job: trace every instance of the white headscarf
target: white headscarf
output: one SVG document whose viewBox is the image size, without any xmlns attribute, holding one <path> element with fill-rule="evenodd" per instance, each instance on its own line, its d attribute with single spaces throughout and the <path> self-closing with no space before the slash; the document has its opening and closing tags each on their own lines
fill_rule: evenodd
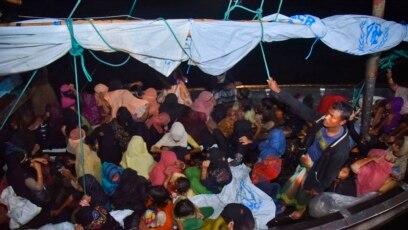
<svg viewBox="0 0 408 230">
<path fill-rule="evenodd" d="M 160 147 L 164 146 L 175 147 L 173 146 L 187 147 L 188 141 L 187 143 L 188 135 L 185 129 L 181 122 L 174 122 L 172 126 L 169 133 L 167 133 L 153 146 Z"/>
</svg>

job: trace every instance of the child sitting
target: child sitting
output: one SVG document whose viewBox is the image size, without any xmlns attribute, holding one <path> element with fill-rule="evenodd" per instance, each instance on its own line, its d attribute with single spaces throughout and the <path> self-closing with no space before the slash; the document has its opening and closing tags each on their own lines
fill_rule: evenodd
<svg viewBox="0 0 408 230">
<path fill-rule="evenodd" d="M 201 208 L 199 209 L 189 200 L 185 198 L 180 197 L 176 202 L 174 206 L 173 212 L 176 224 L 179 230 L 190 230 L 199 229 L 203 224 L 203 220 L 209 217 L 214 211 L 214 209 L 210 207 Z"/>
</svg>

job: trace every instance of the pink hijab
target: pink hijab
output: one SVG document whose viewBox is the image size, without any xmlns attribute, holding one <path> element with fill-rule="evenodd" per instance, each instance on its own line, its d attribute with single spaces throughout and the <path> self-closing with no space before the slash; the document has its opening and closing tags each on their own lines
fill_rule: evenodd
<svg viewBox="0 0 408 230">
<path fill-rule="evenodd" d="M 137 98 L 128 90 L 122 89 L 118 89 L 120 90 L 111 91 L 107 92 L 104 97 L 105 99 L 110 105 L 112 109 L 111 112 L 112 118 L 116 118 L 117 112 L 119 108 L 123 106 L 127 108 L 130 112 L 134 118 L 139 118 L 145 113 L 148 102 Z"/>
<path fill-rule="evenodd" d="M 211 92 L 207 91 L 202 91 L 199 95 L 195 100 L 191 106 L 192 110 L 199 112 L 205 113 L 208 119 L 210 116 L 214 106 L 214 102 L 213 95 Z"/>
<path fill-rule="evenodd" d="M 147 120 L 146 124 L 149 130 L 150 129 L 152 125 L 157 131 L 158 133 L 163 134 L 164 132 L 164 131 L 163 127 L 169 124 L 170 120 L 171 120 L 169 115 L 167 113 L 163 112 L 159 114 L 154 116 Z"/>
<path fill-rule="evenodd" d="M 155 116 L 159 114 L 159 109 L 160 105 L 157 101 L 157 93 L 156 89 L 152 88 L 149 88 L 144 91 L 142 98 L 142 99 L 147 101 L 149 104 L 149 116 Z"/>
<path fill-rule="evenodd" d="M 183 171 L 175 165 L 177 161 L 178 163 L 177 157 L 175 153 L 171 151 L 162 151 L 160 160 L 153 168 L 149 174 L 149 179 L 151 182 L 153 186 L 158 185 L 163 185 L 167 177 L 165 173 L 167 169 L 170 175 L 170 176 L 174 173 L 178 172 L 180 173 Z"/>
<path fill-rule="evenodd" d="M 65 96 L 64 93 L 68 93 L 73 89 L 73 85 L 71 84 L 62 84 L 60 88 L 61 100 L 61 104 L 62 108 L 70 108 L 70 107 L 75 105 L 76 101 L 76 100 L 70 97 Z"/>
</svg>

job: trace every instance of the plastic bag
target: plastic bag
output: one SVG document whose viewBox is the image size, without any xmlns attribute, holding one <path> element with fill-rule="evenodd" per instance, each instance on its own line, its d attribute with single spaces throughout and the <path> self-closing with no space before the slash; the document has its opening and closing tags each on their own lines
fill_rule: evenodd
<svg viewBox="0 0 408 230">
<path fill-rule="evenodd" d="M 335 193 L 329 192 L 325 192 L 315 197 L 310 201 L 309 206 L 309 214 L 313 217 L 317 218 L 325 216 L 338 211 L 342 209 L 345 209 L 352 206 L 372 198 L 379 195 L 375 192 L 368 193 L 361 197 L 346 196 Z"/>
<path fill-rule="evenodd" d="M 10 219 L 9 225 L 10 229 L 16 229 L 27 223 L 31 220 L 41 212 L 41 208 L 31 202 L 27 199 L 16 195 L 12 187 L 8 185 L 7 189 L 6 187 L 1 194 L 0 201 L 7 206 L 8 210 L 7 214 Z"/>
</svg>

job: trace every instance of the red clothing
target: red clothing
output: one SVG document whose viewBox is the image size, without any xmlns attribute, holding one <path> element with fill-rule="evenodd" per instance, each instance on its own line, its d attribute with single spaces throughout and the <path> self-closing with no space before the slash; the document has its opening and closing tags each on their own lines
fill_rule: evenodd
<svg viewBox="0 0 408 230">
<path fill-rule="evenodd" d="M 347 101 L 347 100 L 345 97 L 337 95 L 325 95 L 321 100 L 321 101 L 317 109 L 318 112 L 322 114 L 326 114 L 332 106 L 332 105 L 336 103 L 336 102 Z"/>
</svg>

